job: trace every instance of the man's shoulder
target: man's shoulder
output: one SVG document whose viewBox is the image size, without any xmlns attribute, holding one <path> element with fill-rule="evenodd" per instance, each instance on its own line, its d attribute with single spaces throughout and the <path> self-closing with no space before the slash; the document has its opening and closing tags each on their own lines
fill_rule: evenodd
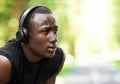
<svg viewBox="0 0 120 84">
<path fill-rule="evenodd" d="M 11 55 L 15 54 L 18 48 L 17 43 L 12 40 L 9 40 L 6 44 L 6 45 L 0 48 L 0 54 L 2 54 L 6 56 L 7 55 Z"/>
<path fill-rule="evenodd" d="M 63 49 L 61 47 L 57 47 L 56 52 L 63 53 Z"/>
<path fill-rule="evenodd" d="M 9 40 L 6 44 L 5 46 L 0 48 L 0 55 L 1 55 L 8 58 L 12 63 L 13 65 L 13 63 L 16 64 L 19 62 L 20 58 L 20 56 L 19 56 L 22 51 L 21 50 L 20 46 L 19 45 L 15 40 L 14 38 L 13 40 Z"/>
<path fill-rule="evenodd" d="M 64 56 L 64 52 L 62 48 L 58 47 L 57 47 L 56 51 L 55 56 L 58 56 L 63 57 Z"/>
</svg>

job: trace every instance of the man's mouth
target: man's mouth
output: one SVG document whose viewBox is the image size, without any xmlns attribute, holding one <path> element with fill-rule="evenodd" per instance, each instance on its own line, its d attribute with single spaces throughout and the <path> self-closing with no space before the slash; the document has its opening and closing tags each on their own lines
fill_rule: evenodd
<svg viewBox="0 0 120 84">
<path fill-rule="evenodd" d="M 48 48 L 49 53 L 50 52 L 55 52 L 56 48 L 56 46 L 54 45 L 50 46 Z"/>
</svg>

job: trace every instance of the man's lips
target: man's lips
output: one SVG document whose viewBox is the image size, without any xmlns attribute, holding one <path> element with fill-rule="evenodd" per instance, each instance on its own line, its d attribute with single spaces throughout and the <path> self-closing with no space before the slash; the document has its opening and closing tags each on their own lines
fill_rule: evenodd
<svg viewBox="0 0 120 84">
<path fill-rule="evenodd" d="M 48 49 L 49 52 L 55 52 L 56 48 L 56 45 L 51 45 L 53 46 L 49 46 Z"/>
</svg>

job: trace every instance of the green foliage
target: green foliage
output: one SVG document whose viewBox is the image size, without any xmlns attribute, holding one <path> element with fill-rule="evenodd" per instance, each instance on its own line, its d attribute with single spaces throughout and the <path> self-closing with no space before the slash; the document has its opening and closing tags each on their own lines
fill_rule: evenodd
<svg viewBox="0 0 120 84">
<path fill-rule="evenodd" d="M 6 0 L 2 0 L 1 2 L 0 0 L 0 18 L 1 16 L 0 22 L 1 24 L 1 21 L 6 20 L 9 18 L 12 11 L 12 5 L 14 4 L 14 0 L 8 0 L 10 1 Z"/>
<path fill-rule="evenodd" d="M 47 6 L 51 9 L 52 8 L 56 8 L 57 4 L 58 1 L 56 0 L 30 0 L 26 7 L 34 5 L 42 5 Z M 54 4 L 54 5 L 53 6 L 53 4 Z"/>
<path fill-rule="evenodd" d="M 116 40 L 118 43 L 120 48 L 120 9 L 119 11 L 120 7 L 120 0 L 112 0 L 112 3 L 115 8 L 113 11 L 113 15 L 115 16 L 116 21 L 114 26 L 116 34 Z"/>
<path fill-rule="evenodd" d="M 116 60 L 114 61 L 113 62 L 113 63 L 117 68 L 120 72 L 120 60 Z"/>
<path fill-rule="evenodd" d="M 7 28 L 7 24 L 8 20 L 10 17 L 12 10 L 13 1 L 12 3 L 13 0 L 8 0 L 10 1 L 5 0 L 1 0 L 3 1 L 0 1 L 0 18 L 1 16 L 0 21 L 0 46 L 4 45 L 6 38 L 5 40 L 6 36 L 7 31 L 8 33 Z"/>
</svg>

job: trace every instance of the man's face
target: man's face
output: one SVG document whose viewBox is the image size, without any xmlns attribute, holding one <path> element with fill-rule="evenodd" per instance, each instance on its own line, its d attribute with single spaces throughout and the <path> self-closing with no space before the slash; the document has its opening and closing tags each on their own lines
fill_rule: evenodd
<svg viewBox="0 0 120 84">
<path fill-rule="evenodd" d="M 29 32 L 30 35 L 28 44 L 29 46 L 30 51 L 36 56 L 50 58 L 54 56 L 56 48 L 57 36 L 57 26 L 55 22 L 55 19 L 52 14 L 44 14 L 37 13 L 34 17 L 30 23 L 31 29 Z"/>
</svg>

